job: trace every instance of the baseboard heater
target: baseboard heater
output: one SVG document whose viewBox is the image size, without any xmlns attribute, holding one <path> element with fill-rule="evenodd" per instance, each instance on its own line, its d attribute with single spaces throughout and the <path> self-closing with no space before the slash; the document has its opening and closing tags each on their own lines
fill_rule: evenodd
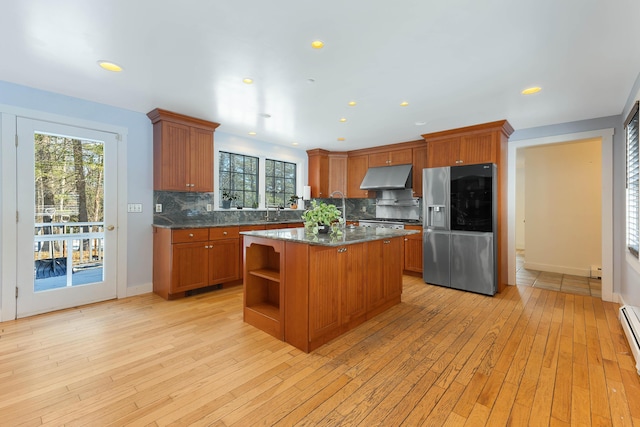
<svg viewBox="0 0 640 427">
<path fill-rule="evenodd" d="M 635 360 L 636 362 L 636 369 L 639 376 L 640 374 L 640 308 L 626 305 L 619 309 L 619 318 Z"/>
</svg>

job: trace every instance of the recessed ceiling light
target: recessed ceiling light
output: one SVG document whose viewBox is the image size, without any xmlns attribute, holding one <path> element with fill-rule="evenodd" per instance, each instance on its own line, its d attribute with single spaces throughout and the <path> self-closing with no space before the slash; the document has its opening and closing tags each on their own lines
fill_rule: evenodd
<svg viewBox="0 0 640 427">
<path fill-rule="evenodd" d="M 299 143 L 297 142 L 293 142 L 292 145 L 295 146 L 299 145 Z"/>
<path fill-rule="evenodd" d="M 537 93 L 537 92 L 541 91 L 541 87 L 540 87 L 534 86 L 536 87 L 530 87 L 523 90 L 522 91 L 521 93 L 524 95 L 528 95 Z"/>
<path fill-rule="evenodd" d="M 101 60 L 97 62 L 100 67 L 106 70 L 114 72 L 119 72 L 123 70 L 123 68 L 117 64 L 114 63 L 109 61 Z"/>
<path fill-rule="evenodd" d="M 422 126 L 426 124 L 428 122 L 422 121 L 416 121 L 415 124 L 417 126 Z"/>
<path fill-rule="evenodd" d="M 343 137 L 339 137 L 338 136 L 337 141 L 345 141 L 345 138 Z"/>
<path fill-rule="evenodd" d="M 404 101 L 400 103 L 400 106 L 404 107 L 409 105 L 409 103 L 405 101 Z"/>
<path fill-rule="evenodd" d="M 256 134 L 256 132 L 252 131 L 247 133 L 250 135 L 253 136 L 257 135 Z"/>
<path fill-rule="evenodd" d="M 324 44 L 323 42 L 319 40 L 316 40 L 311 43 L 312 48 L 316 49 L 320 49 L 323 48 Z"/>
<path fill-rule="evenodd" d="M 251 84 L 253 83 L 253 79 L 249 78 L 245 78 L 241 81 L 243 81 L 243 83 L 247 84 Z"/>
<path fill-rule="evenodd" d="M 354 101 L 351 101 L 347 104 L 350 106 L 355 106 L 358 104 Z"/>
<path fill-rule="evenodd" d="M 262 113 L 258 115 L 261 117 L 266 118 L 271 118 L 271 115 L 267 113 Z"/>
<path fill-rule="evenodd" d="M 344 118 L 340 118 L 339 121 L 342 122 L 346 122 L 347 120 L 347 119 L 343 117 Z"/>
</svg>

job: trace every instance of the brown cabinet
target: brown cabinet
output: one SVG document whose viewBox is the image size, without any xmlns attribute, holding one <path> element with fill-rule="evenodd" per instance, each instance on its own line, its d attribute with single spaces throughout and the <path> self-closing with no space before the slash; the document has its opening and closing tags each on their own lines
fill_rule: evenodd
<svg viewBox="0 0 640 427">
<path fill-rule="evenodd" d="M 327 198 L 329 195 L 329 152 L 321 149 L 307 150 L 308 158 L 308 184 L 311 188 L 311 197 L 316 198 Z"/>
<path fill-rule="evenodd" d="M 408 149 L 394 150 L 386 152 L 375 153 L 369 154 L 368 163 L 369 161 L 369 167 L 373 167 L 388 166 L 404 164 L 412 164 L 412 151 L 409 147 Z"/>
<path fill-rule="evenodd" d="M 307 150 L 308 158 L 308 184 L 311 188 L 311 196 L 315 198 L 328 198 L 332 192 L 336 191 L 347 192 L 347 153 L 333 153 L 321 149 Z"/>
<path fill-rule="evenodd" d="M 423 271 L 423 251 L 422 230 L 422 226 L 415 226 L 407 225 L 404 229 L 419 230 L 418 234 L 407 235 L 404 239 L 404 273 L 407 274 L 416 275 L 420 276 Z"/>
<path fill-rule="evenodd" d="M 340 191 L 347 197 L 347 153 L 330 153 L 328 157 L 329 163 L 328 190 L 330 194 L 335 191 Z"/>
<path fill-rule="evenodd" d="M 347 197 L 352 198 L 365 198 L 369 197 L 369 192 L 366 190 L 361 190 L 360 186 L 369 166 L 368 160 L 369 156 L 367 155 L 359 155 L 357 156 L 349 156 L 347 160 L 348 169 L 347 178 Z"/>
<path fill-rule="evenodd" d="M 427 161 L 428 167 L 454 166 L 465 164 L 492 163 L 497 163 L 500 152 L 499 148 L 500 138 L 495 132 L 489 131 L 483 131 L 464 135 L 452 136 L 441 139 L 427 140 Z"/>
<path fill-rule="evenodd" d="M 465 164 L 492 163 L 497 164 L 497 228 L 496 232 L 497 246 L 497 257 L 498 291 L 502 291 L 505 287 L 508 279 L 507 228 L 507 153 L 508 138 L 513 132 L 513 127 L 505 120 L 422 135 L 427 144 L 427 167 L 453 166 Z"/>
<path fill-rule="evenodd" d="M 245 257 L 245 321 L 287 342 L 304 351 L 309 352 L 400 302 L 402 287 L 402 237 L 396 237 L 383 241 L 351 244 L 340 246 L 320 246 L 297 242 L 281 241 L 259 236 L 245 235 L 244 239 Z M 380 289 L 375 306 L 370 306 L 368 297 L 372 285 Z M 381 273 L 377 275 L 368 273 L 372 268 Z M 377 249 L 372 252 L 368 249 L 373 244 Z"/>
<path fill-rule="evenodd" d="M 427 154 L 428 150 L 426 144 L 425 145 L 417 148 L 413 148 L 412 173 L 412 181 L 413 197 L 422 197 L 422 172 L 424 168 L 428 167 L 428 156 Z"/>
<path fill-rule="evenodd" d="M 213 191 L 213 133 L 220 124 L 189 117 L 161 109 L 155 109 L 147 114 L 153 124 L 154 166 L 154 190 L 167 191 L 186 191 L 209 192 Z"/>
<path fill-rule="evenodd" d="M 234 226 L 232 227 L 218 227 L 209 229 L 209 240 L 208 244 L 209 256 L 209 262 L 208 266 L 209 272 L 209 285 L 221 284 L 230 282 L 240 279 L 240 273 L 239 271 L 240 261 L 238 254 L 240 253 L 239 227 Z"/>
<path fill-rule="evenodd" d="M 368 311 L 374 310 L 380 307 L 386 308 L 386 303 L 400 297 L 402 290 L 402 274 L 396 270 L 395 266 L 399 265 L 403 266 L 403 242 L 400 238 L 379 240 L 367 243 L 367 255 L 369 263 L 368 268 Z"/>
<path fill-rule="evenodd" d="M 309 250 L 309 340 L 314 341 L 343 327 L 349 323 L 363 321 L 367 311 L 366 298 L 366 279 L 365 274 L 364 243 L 337 247 L 312 246 Z"/>
<path fill-rule="evenodd" d="M 174 230 L 154 227 L 153 268 L 153 291 L 166 299 L 182 297 L 186 291 L 219 284 L 231 282 L 239 279 L 239 238 L 238 227 L 179 229 Z"/>
</svg>

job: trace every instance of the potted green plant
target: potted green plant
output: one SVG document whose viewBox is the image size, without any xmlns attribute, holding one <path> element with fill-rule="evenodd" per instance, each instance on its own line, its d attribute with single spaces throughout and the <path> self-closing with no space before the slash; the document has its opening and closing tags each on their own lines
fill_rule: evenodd
<svg viewBox="0 0 640 427">
<path fill-rule="evenodd" d="M 232 201 L 234 201 L 238 199 L 237 195 L 232 193 L 228 190 L 224 190 L 222 194 L 222 207 L 225 209 L 229 209 Z"/>
<path fill-rule="evenodd" d="M 289 204 L 291 209 L 297 209 L 298 207 L 298 201 L 300 198 L 300 197 L 296 195 L 292 195 L 289 200 Z"/>
<path fill-rule="evenodd" d="M 312 200 L 310 208 L 301 215 L 304 222 L 305 228 L 315 234 L 319 233 L 327 233 L 331 231 L 337 234 L 341 234 L 339 227 L 344 221 L 340 210 L 335 205 L 322 202 L 318 204 L 316 200 Z"/>
</svg>

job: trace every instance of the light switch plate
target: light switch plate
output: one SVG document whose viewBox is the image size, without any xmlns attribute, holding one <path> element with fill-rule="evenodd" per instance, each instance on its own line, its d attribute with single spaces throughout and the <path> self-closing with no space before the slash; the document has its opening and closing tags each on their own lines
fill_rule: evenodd
<svg viewBox="0 0 640 427">
<path fill-rule="evenodd" d="M 128 206 L 128 212 L 131 213 L 141 213 L 142 211 L 142 204 L 140 203 L 129 203 Z"/>
<path fill-rule="evenodd" d="M 212 206 L 211 204 L 207 204 L 206 206 L 206 210 L 209 212 L 212 211 Z"/>
</svg>

